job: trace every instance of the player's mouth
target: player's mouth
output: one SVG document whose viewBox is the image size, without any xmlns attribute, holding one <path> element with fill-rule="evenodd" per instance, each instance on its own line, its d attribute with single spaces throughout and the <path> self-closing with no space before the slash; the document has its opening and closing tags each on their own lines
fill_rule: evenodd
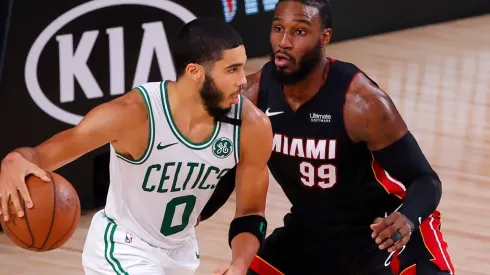
<svg viewBox="0 0 490 275">
<path fill-rule="evenodd" d="M 242 85 L 239 90 L 239 91 L 236 92 L 231 95 L 231 98 L 233 102 L 233 104 L 237 104 L 239 101 L 239 95 L 243 92 L 244 88 L 243 85 Z"/>
<path fill-rule="evenodd" d="M 291 58 L 288 56 L 284 54 L 280 53 L 276 53 L 274 57 L 274 61 L 276 66 L 279 67 L 285 67 L 291 63 Z"/>
</svg>

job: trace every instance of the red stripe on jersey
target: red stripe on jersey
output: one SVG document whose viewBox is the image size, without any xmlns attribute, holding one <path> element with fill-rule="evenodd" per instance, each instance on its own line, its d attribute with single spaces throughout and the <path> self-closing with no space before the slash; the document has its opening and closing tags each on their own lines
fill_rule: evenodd
<svg viewBox="0 0 490 275">
<path fill-rule="evenodd" d="M 270 264 L 263 259 L 258 256 L 255 256 L 250 265 L 250 269 L 259 274 L 260 275 L 284 275 L 283 273 L 278 270 Z"/>
<path fill-rule="evenodd" d="M 405 196 L 405 188 L 403 184 L 390 176 L 389 175 L 381 166 L 378 162 L 375 161 L 373 156 L 372 167 L 372 169 L 375 177 L 378 182 L 385 190 L 388 194 L 392 194 L 396 196 L 400 199 L 403 199 Z"/>
<path fill-rule="evenodd" d="M 420 226 L 420 231 L 425 246 L 429 252 L 432 256 L 431 262 L 435 263 L 440 269 L 444 271 L 448 271 L 450 274 L 454 275 L 454 268 L 447 250 L 447 244 L 444 240 L 442 234 L 440 230 L 441 223 L 440 222 L 440 214 L 437 210 L 425 220 Z"/>
<path fill-rule="evenodd" d="M 399 274 L 400 269 L 399 252 L 400 251 L 396 251 L 393 256 L 391 261 L 390 266 L 389 264 L 391 271 L 392 269 L 392 274 Z"/>
</svg>

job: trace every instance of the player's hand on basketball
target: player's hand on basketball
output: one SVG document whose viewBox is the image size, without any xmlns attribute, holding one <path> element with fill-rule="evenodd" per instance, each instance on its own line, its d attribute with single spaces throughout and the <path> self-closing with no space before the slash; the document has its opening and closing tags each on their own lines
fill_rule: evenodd
<svg viewBox="0 0 490 275">
<path fill-rule="evenodd" d="M 407 244 L 410 239 L 411 233 L 414 227 L 413 223 L 407 218 L 399 212 L 394 212 L 385 218 L 376 218 L 372 225 L 369 227 L 373 230 L 372 237 L 379 246 L 379 250 L 388 249 L 388 253 L 389 252 L 397 251 Z"/>
<path fill-rule="evenodd" d="M 9 199 L 11 200 L 19 217 L 23 217 L 25 213 L 24 213 L 19 194 L 21 195 L 27 208 L 32 208 L 33 204 L 31 199 L 24 179 L 29 175 L 34 175 L 46 182 L 51 181 L 46 172 L 34 164 L 26 160 L 19 154 L 15 154 L 10 154 L 2 161 L 0 171 L 0 215 L 3 215 L 5 221 L 8 221 L 9 217 L 8 209 Z"/>
</svg>

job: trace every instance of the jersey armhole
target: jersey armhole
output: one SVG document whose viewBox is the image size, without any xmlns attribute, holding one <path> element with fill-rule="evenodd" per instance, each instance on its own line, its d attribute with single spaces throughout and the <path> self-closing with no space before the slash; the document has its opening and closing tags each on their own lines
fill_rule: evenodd
<svg viewBox="0 0 490 275">
<path fill-rule="evenodd" d="M 234 125 L 233 130 L 234 155 L 235 161 L 235 165 L 238 164 L 240 155 L 240 136 L 241 126 L 237 124 L 238 125 Z M 242 120 L 242 108 L 243 100 L 242 95 L 239 95 L 239 101 L 235 110 L 234 118 L 238 120 Z"/>
<path fill-rule="evenodd" d="M 155 128 L 154 117 L 152 109 L 151 101 L 148 92 L 143 86 L 139 86 L 135 89 L 137 89 L 144 100 L 148 113 L 149 124 L 148 129 L 148 137 L 147 146 L 143 154 L 136 160 L 132 160 L 126 157 L 119 153 L 114 149 L 114 151 L 117 157 L 131 164 L 139 165 L 145 162 L 149 157 L 151 153 L 154 144 L 155 134 Z"/>
</svg>

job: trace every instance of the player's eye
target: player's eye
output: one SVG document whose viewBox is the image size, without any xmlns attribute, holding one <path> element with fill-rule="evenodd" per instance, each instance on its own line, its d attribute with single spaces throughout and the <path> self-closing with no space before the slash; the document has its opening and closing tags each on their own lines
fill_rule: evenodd
<svg viewBox="0 0 490 275">
<path fill-rule="evenodd" d="M 303 35 L 306 34 L 306 31 L 302 29 L 297 29 L 299 30 L 296 30 L 295 34 L 299 35 Z"/>
</svg>

